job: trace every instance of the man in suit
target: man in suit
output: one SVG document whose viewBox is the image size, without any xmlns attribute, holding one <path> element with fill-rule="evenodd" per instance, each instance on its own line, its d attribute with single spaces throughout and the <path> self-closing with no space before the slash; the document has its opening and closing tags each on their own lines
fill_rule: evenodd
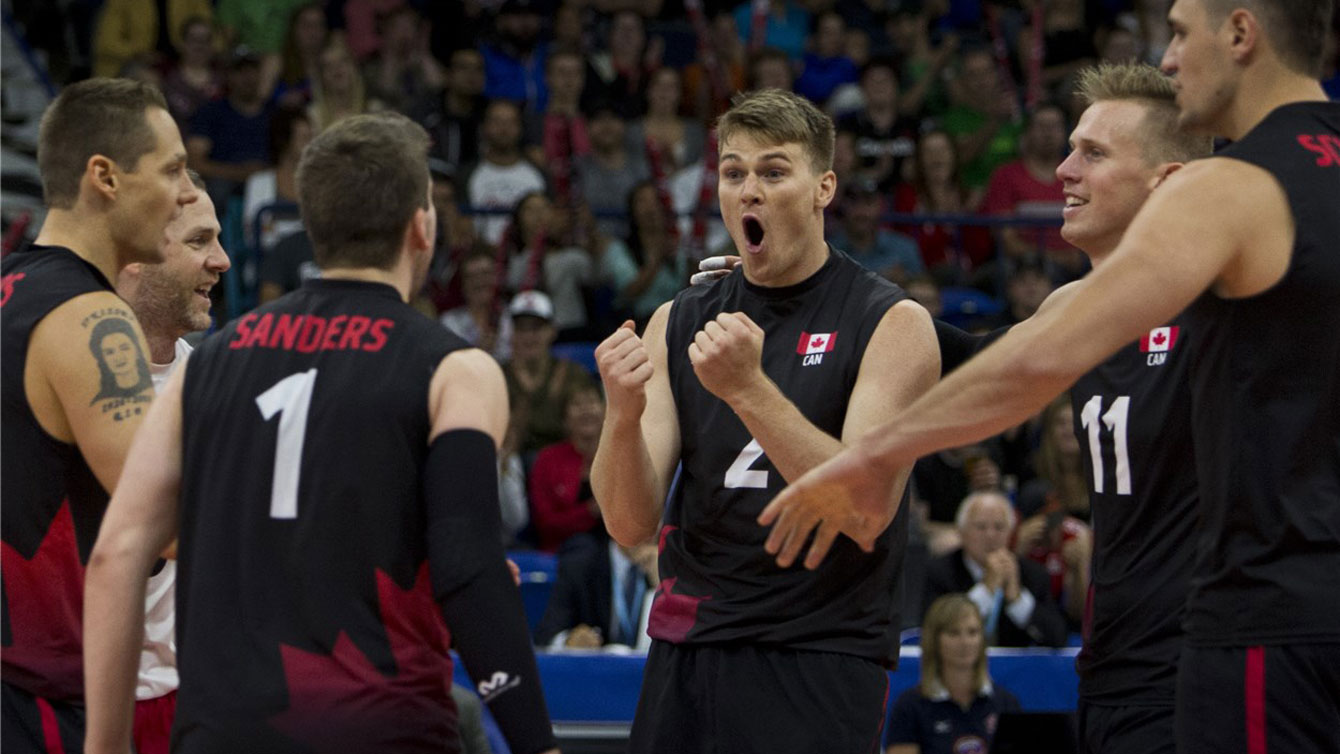
<svg viewBox="0 0 1340 754">
<path fill-rule="evenodd" d="M 1059 608 L 1049 597 L 1047 572 L 1036 563 L 1017 557 L 1008 546 L 1014 523 L 1014 513 L 1008 498 L 995 490 L 969 494 L 960 505 L 956 519 L 963 547 L 928 563 L 922 610 L 942 594 L 962 591 L 977 605 L 982 614 L 989 643 L 995 646 L 1062 646 L 1066 640 L 1066 624 Z"/>
<path fill-rule="evenodd" d="M 557 578 L 545 613 L 536 630 L 537 644 L 554 649 L 593 649 L 608 645 L 621 645 L 645 650 L 650 645 L 645 629 L 647 608 L 659 582 L 656 541 L 650 540 L 632 548 L 627 548 L 603 537 L 580 533 L 569 540 L 559 552 Z"/>
</svg>

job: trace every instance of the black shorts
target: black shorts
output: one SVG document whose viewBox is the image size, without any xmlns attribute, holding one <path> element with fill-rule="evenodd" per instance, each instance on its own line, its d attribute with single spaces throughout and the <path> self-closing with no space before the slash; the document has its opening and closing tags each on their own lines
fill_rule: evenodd
<svg viewBox="0 0 1340 754">
<path fill-rule="evenodd" d="M 1340 643 L 1256 647 L 1216 648 L 1184 646 L 1179 664 L 1176 717 L 1179 754 L 1335 754 L 1340 751 Z"/>
<path fill-rule="evenodd" d="M 1163 706 L 1110 706 L 1093 704 L 1081 698 L 1078 705 L 1079 737 L 1079 754 L 1176 754 L 1174 721 L 1175 709 L 1171 704 Z"/>
<path fill-rule="evenodd" d="M 51 701 L 38 697 L 8 683 L 3 683 L 2 710 L 0 717 L 0 750 L 7 754 L 82 754 L 86 724 L 84 706 Z"/>
<path fill-rule="evenodd" d="M 678 645 L 655 640 L 649 654 L 628 750 L 632 754 L 814 754 L 873 754 L 878 751 L 888 693 L 888 675 L 881 665 L 855 656 L 744 645 Z"/>
</svg>

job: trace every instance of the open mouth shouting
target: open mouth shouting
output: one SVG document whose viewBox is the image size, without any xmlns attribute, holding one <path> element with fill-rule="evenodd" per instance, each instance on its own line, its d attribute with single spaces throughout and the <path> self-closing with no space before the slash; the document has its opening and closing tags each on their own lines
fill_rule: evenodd
<svg viewBox="0 0 1340 754">
<path fill-rule="evenodd" d="M 751 254 L 757 254 L 761 252 L 765 234 L 764 228 L 760 220 L 754 214 L 743 215 L 742 222 L 744 232 L 746 251 Z"/>
</svg>

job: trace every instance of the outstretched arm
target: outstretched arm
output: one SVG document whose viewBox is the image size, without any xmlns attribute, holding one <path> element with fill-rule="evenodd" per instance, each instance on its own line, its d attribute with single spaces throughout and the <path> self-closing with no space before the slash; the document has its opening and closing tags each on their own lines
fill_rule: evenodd
<svg viewBox="0 0 1340 754">
<path fill-rule="evenodd" d="M 782 493 L 773 504 L 782 507 L 804 500 L 838 498 L 859 511 L 878 511 L 884 501 L 861 487 L 871 479 L 888 480 L 925 454 L 970 443 L 1012 427 L 1033 415 L 1080 376 L 1127 343 L 1172 318 L 1212 285 L 1224 295 L 1250 295 L 1276 282 L 1287 268 L 1292 232 L 1280 234 L 1280 227 L 1292 228 L 1283 194 L 1260 170 L 1231 160 L 1215 160 L 1191 164 L 1168 178 L 1166 187 L 1152 195 L 1109 260 L 1073 288 L 1070 295 L 1011 329 L 1003 338 L 954 372 L 892 421 L 867 434 L 850 450 Z"/>
</svg>

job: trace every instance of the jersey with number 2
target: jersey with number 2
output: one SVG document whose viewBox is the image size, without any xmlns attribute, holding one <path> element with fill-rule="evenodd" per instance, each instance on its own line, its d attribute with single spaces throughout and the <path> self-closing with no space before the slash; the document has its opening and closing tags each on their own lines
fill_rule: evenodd
<svg viewBox="0 0 1340 754">
<path fill-rule="evenodd" d="M 806 281 L 784 288 L 765 288 L 748 283 L 740 270 L 710 286 L 693 287 L 677 295 L 667 324 L 668 371 L 681 434 L 681 473 L 666 505 L 661 536 L 661 581 L 649 622 L 649 635 L 660 640 L 692 643 L 740 641 L 797 649 L 853 654 L 883 663 L 896 660 L 897 594 L 906 534 L 905 505 L 872 552 L 866 555 L 848 538 L 840 536 L 819 570 L 809 571 L 798 564 L 781 570 L 763 548 L 768 532 L 754 520 L 787 483 L 732 409 L 704 388 L 686 355 L 690 343 L 707 322 L 724 312 L 743 312 L 765 332 L 761 359 L 763 371 L 814 426 L 840 439 L 850 398 L 869 339 L 889 308 L 906 296 L 900 288 L 865 270 L 841 251 L 832 251 L 826 264 Z"/>
</svg>

